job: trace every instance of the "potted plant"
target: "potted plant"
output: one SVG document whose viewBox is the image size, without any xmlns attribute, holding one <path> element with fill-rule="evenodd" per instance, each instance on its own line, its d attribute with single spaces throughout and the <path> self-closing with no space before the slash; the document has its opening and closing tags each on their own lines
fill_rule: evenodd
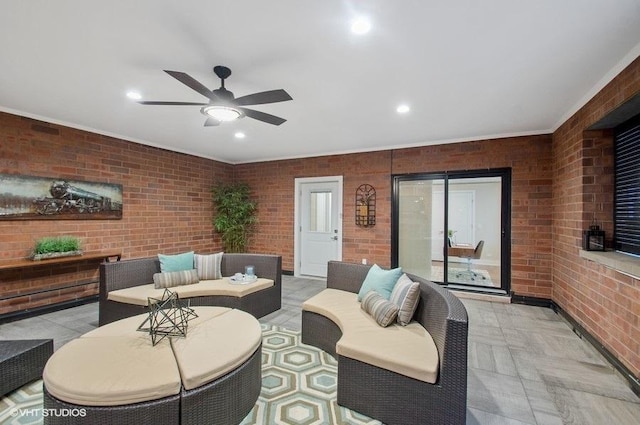
<svg viewBox="0 0 640 425">
<path fill-rule="evenodd" d="M 213 194 L 213 201 L 216 211 L 213 221 L 215 230 L 220 233 L 224 250 L 227 252 L 245 252 L 250 233 L 257 221 L 256 213 L 257 211 L 257 202 L 250 200 L 250 189 L 248 185 L 244 183 L 237 184 L 222 184 L 212 190 Z"/>
<path fill-rule="evenodd" d="M 78 238 L 73 236 L 58 236 L 56 237 L 45 237 L 38 240 L 35 245 L 32 256 L 32 260 L 37 260 L 67 256 L 83 255 L 80 246 L 80 242 Z"/>
</svg>

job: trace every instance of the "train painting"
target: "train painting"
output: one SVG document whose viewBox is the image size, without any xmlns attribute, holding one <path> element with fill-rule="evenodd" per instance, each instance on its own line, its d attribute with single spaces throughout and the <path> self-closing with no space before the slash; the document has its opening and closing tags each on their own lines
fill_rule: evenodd
<svg viewBox="0 0 640 425">
<path fill-rule="evenodd" d="M 38 177 L 0 174 L 0 220 L 43 219 L 122 219 L 122 186 L 118 184 L 76 181 Z"/>
</svg>

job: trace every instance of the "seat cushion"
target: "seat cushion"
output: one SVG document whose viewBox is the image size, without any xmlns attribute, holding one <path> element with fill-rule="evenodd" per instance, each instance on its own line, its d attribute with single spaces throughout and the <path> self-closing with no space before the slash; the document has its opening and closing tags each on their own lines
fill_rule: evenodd
<svg viewBox="0 0 640 425">
<path fill-rule="evenodd" d="M 213 280 L 202 280 L 198 283 L 188 285 L 178 286 L 171 288 L 171 292 L 176 292 L 180 298 L 185 298 L 201 296 L 227 296 L 242 297 L 258 291 L 272 287 L 274 285 L 274 281 L 270 279 L 258 278 L 256 282 L 244 285 L 231 284 L 227 278 Z M 108 300 L 125 303 L 143 306 L 147 306 L 149 297 L 160 299 L 165 289 L 156 289 L 152 283 L 146 285 L 140 285 L 128 288 L 111 291 L 107 295 Z"/>
<path fill-rule="evenodd" d="M 431 336 L 419 322 L 412 322 L 405 326 L 393 324 L 385 328 L 378 326 L 373 318 L 361 309 L 355 293 L 328 288 L 303 303 L 302 309 L 326 316 L 339 326 L 343 334 L 336 346 L 336 354 L 357 360 L 429 383 L 436 383 L 438 374 L 439 360 L 437 348 Z"/>
<path fill-rule="evenodd" d="M 99 406 L 125 405 L 158 399 L 179 394 L 181 387 L 180 375 L 173 352 L 167 339 L 153 347 L 148 339 L 136 335 L 94 338 L 78 338 L 69 342 L 56 351 L 46 364 L 43 374 L 44 385 L 53 396 L 61 400 L 78 405 Z"/>
<path fill-rule="evenodd" d="M 261 328 L 259 322 L 250 314 L 239 310 L 233 309 L 222 315 L 218 315 L 200 323 L 189 324 L 188 334 L 187 338 L 173 338 L 171 342 L 180 373 L 184 388 L 190 390 L 210 382 L 224 375 L 233 370 L 249 359 L 261 344 L 262 340 Z M 203 310 L 212 307 L 201 307 L 195 309 L 198 314 Z"/>
</svg>

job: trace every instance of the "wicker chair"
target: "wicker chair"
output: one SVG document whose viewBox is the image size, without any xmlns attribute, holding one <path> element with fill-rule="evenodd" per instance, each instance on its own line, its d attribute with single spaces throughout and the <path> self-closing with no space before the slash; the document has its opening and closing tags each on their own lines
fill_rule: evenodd
<svg viewBox="0 0 640 425">
<path fill-rule="evenodd" d="M 468 317 L 464 305 L 454 296 L 445 289 L 420 277 L 408 274 L 412 280 L 420 283 L 420 300 L 414 317 L 431 335 L 437 347 L 439 356 L 439 372 L 436 384 L 430 384 L 356 360 L 336 354 L 336 343 L 343 336 L 340 328 L 331 320 L 323 315 L 302 310 L 302 342 L 320 348 L 336 357 L 338 361 L 338 377 L 337 400 L 338 404 L 362 413 L 390 425 L 448 425 L 463 425 L 466 421 L 467 391 L 467 355 Z M 328 266 L 327 287 L 357 293 L 366 277 L 370 266 L 331 261 Z"/>
<path fill-rule="evenodd" d="M 273 280 L 275 284 L 271 287 L 242 297 L 225 296 L 219 295 L 195 297 L 189 298 L 191 306 L 217 306 L 235 308 L 248 312 L 258 318 L 262 317 L 281 308 L 281 256 L 257 254 L 230 254 L 224 253 L 222 259 L 221 267 L 223 276 L 231 276 L 237 273 L 244 273 L 245 265 L 253 265 L 258 276 Z M 153 282 L 153 274 L 160 272 L 160 265 L 157 257 L 144 258 L 102 263 L 100 267 L 99 314 L 99 326 L 131 316 L 144 313 L 148 311 L 147 307 L 107 300 L 110 291 L 146 284 Z"/>
</svg>

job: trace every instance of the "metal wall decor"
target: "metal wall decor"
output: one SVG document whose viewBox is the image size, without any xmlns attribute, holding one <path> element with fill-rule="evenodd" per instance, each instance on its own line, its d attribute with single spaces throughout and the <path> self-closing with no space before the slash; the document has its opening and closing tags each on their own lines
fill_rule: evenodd
<svg viewBox="0 0 640 425">
<path fill-rule="evenodd" d="M 153 347 L 166 337 L 187 337 L 188 321 L 198 317 L 194 310 L 190 306 L 190 300 L 181 300 L 177 293 L 165 289 L 163 296 L 159 299 L 148 297 L 149 312 L 148 317 L 137 327 L 137 331 L 148 332 L 151 337 Z"/>
<path fill-rule="evenodd" d="M 0 219 L 7 220 L 58 219 L 122 219 L 122 185 L 106 183 L 78 181 L 41 177 L 17 175 L 0 174 Z"/>
<path fill-rule="evenodd" d="M 355 198 L 355 224 L 362 227 L 370 227 L 375 225 L 376 213 L 376 192 L 372 185 L 366 184 L 362 184 L 357 188 Z"/>
</svg>

